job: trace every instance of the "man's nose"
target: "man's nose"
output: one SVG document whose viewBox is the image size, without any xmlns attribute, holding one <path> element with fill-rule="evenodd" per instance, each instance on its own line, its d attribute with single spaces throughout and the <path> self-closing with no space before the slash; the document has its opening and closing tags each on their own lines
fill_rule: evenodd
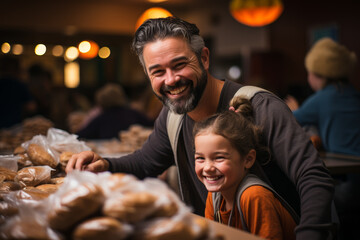
<svg viewBox="0 0 360 240">
<path fill-rule="evenodd" d="M 165 84 L 169 86 L 173 86 L 180 80 L 180 76 L 179 76 L 173 71 L 169 69 L 169 70 L 166 71 L 165 80 Z"/>
</svg>

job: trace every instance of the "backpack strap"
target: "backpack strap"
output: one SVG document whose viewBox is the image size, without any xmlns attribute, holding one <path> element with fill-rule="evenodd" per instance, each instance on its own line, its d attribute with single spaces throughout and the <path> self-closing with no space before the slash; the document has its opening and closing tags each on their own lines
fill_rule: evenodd
<svg viewBox="0 0 360 240">
<path fill-rule="evenodd" d="M 300 223 L 299 222 L 299 217 L 292 207 L 288 203 L 272 188 L 265 182 L 255 175 L 253 174 L 247 174 L 242 181 L 237 190 L 236 197 L 236 202 L 240 217 L 241 224 L 244 231 L 249 231 L 248 227 L 246 223 L 240 204 L 240 200 L 243 193 L 246 189 L 252 186 L 261 186 L 271 191 L 274 195 L 281 203 L 287 210 L 293 218 L 296 224 Z M 220 192 L 212 192 L 212 196 L 214 211 L 214 220 L 221 223 L 220 210 L 220 206 L 222 198 Z M 229 224 L 231 223 L 231 219 L 229 219 Z"/>
<path fill-rule="evenodd" d="M 167 117 L 167 123 L 166 121 L 168 135 L 172 150 L 173 150 L 174 159 L 176 166 L 176 170 L 178 171 L 172 171 L 172 174 L 177 176 L 173 176 L 173 178 L 177 178 L 178 184 L 177 182 L 178 191 L 182 200 L 184 201 L 184 193 L 182 189 L 181 179 L 178 167 L 178 150 L 177 145 L 178 147 L 178 141 L 181 130 L 184 117 L 184 114 L 177 114 L 169 110 Z"/>
</svg>

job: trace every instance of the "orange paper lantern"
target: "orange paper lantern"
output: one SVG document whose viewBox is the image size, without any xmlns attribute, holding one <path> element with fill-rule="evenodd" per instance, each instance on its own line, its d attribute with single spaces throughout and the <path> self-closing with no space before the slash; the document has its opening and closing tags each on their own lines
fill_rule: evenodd
<svg viewBox="0 0 360 240">
<path fill-rule="evenodd" d="M 154 7 L 148 9 L 141 15 L 137 21 L 135 30 L 136 29 L 138 29 L 142 23 L 149 19 L 154 18 L 165 18 L 173 15 L 170 12 L 163 8 L 158 7 Z"/>
<path fill-rule="evenodd" d="M 79 52 L 79 57 L 83 59 L 91 59 L 97 56 L 99 49 L 99 47 L 97 43 L 93 41 L 89 40 L 85 41 L 83 41 L 79 44 L 78 48 Z"/>
<path fill-rule="evenodd" d="M 232 0 L 230 4 L 230 11 L 233 17 L 238 21 L 243 24 L 254 27 L 258 27 L 267 25 L 275 21 L 281 14 L 283 10 L 283 5 L 281 0 Z"/>
</svg>

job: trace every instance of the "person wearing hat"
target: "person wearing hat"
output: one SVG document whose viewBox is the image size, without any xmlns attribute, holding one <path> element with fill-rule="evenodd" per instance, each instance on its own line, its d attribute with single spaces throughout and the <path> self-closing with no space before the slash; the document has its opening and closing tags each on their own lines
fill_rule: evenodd
<svg viewBox="0 0 360 240">
<path fill-rule="evenodd" d="M 355 53 L 350 51 L 344 46 L 337 43 L 329 38 L 323 38 L 316 42 L 307 54 L 305 58 L 305 64 L 308 74 L 308 83 L 315 93 L 306 99 L 298 109 L 287 98 L 289 107 L 292 108 L 294 116 L 301 126 L 314 126 L 318 131 L 321 141 L 323 150 L 328 152 L 360 156 L 360 94 L 350 82 L 350 76 L 353 72 L 356 62 L 356 57 Z M 360 174 L 349 174 L 345 176 L 346 181 L 339 181 L 338 176 L 334 176 L 338 183 L 335 187 L 335 203 L 339 213 L 340 221 L 345 221 L 349 213 L 354 213 L 356 209 L 360 209 L 360 190 L 359 186 L 360 182 Z M 341 224 L 344 226 L 349 224 Z"/>
</svg>

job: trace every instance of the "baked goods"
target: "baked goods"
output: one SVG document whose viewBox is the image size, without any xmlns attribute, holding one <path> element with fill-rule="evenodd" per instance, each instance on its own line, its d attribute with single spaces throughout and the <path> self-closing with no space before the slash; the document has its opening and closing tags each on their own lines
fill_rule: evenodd
<svg viewBox="0 0 360 240">
<path fill-rule="evenodd" d="M 27 167 L 22 169 L 17 172 L 17 174 L 14 179 L 17 182 L 23 187 L 30 186 L 36 186 L 40 184 L 48 183 L 50 181 L 51 177 L 51 168 L 50 168 L 46 166 L 33 166 L 31 167 Z"/>
<path fill-rule="evenodd" d="M 65 151 L 67 152 L 62 152 L 60 155 L 60 164 L 62 169 L 65 170 L 67 164 L 70 159 L 74 153 L 72 152 Z"/>
<path fill-rule="evenodd" d="M 135 240 L 169 240 L 167 239 L 176 240 L 194 240 L 196 239 L 192 232 L 187 224 L 182 221 L 174 221 L 167 219 L 159 220 L 153 222 L 142 231 L 135 236 Z"/>
<path fill-rule="evenodd" d="M 20 169 L 26 167 L 33 166 L 33 164 L 30 160 L 27 154 L 25 153 L 21 153 L 16 155 L 18 158 L 17 162 L 18 164 L 18 168 Z"/>
<path fill-rule="evenodd" d="M 39 185 L 35 188 L 38 189 L 47 193 L 51 194 L 57 191 L 60 185 L 52 184 L 41 184 L 43 185 Z"/>
<path fill-rule="evenodd" d="M 26 200 L 33 200 L 37 201 L 42 200 L 48 197 L 49 195 L 49 193 L 43 191 L 32 187 L 28 187 L 30 188 L 25 188 L 16 192 L 16 198 Z"/>
<path fill-rule="evenodd" d="M 13 181 L 16 175 L 16 172 L 6 168 L 0 166 L 0 180 L 5 181 Z"/>
<path fill-rule="evenodd" d="M 51 178 L 49 182 L 51 184 L 61 185 L 64 181 L 66 179 L 63 177 L 53 177 L 55 178 Z"/>
<path fill-rule="evenodd" d="M 24 147 L 20 146 L 19 146 L 15 148 L 13 154 L 15 155 L 19 154 L 23 154 L 26 153 L 26 149 Z"/>
<path fill-rule="evenodd" d="M 116 218 L 122 221 L 132 223 L 136 223 L 143 220 L 155 212 L 156 208 L 155 203 L 158 197 L 148 192 L 131 192 L 124 194 L 119 194 L 116 196 L 108 198 L 105 202 L 103 207 L 103 211 L 104 215 Z"/>
<path fill-rule="evenodd" d="M 113 218 L 109 217 L 97 217 L 83 222 L 77 226 L 73 233 L 73 240 L 98 240 L 100 239 L 105 240 L 119 240 L 124 239 L 127 235 L 128 230 L 124 224 Z"/>
<path fill-rule="evenodd" d="M 55 201 L 53 206 L 47 217 L 50 227 L 51 227 L 57 230 L 67 230 L 73 226 L 78 222 L 91 215 L 97 211 L 101 206 L 104 200 L 104 196 L 102 191 L 100 187 L 94 184 L 90 183 L 84 183 L 70 190 L 64 194 L 58 197 L 58 201 Z"/>
<path fill-rule="evenodd" d="M 21 187 L 19 183 L 12 181 L 4 181 L 6 182 L 1 182 L 0 185 L 0 192 L 7 192 L 19 190 L 21 189 Z"/>
<path fill-rule="evenodd" d="M 33 163 L 34 165 L 38 165 L 38 166 L 42 165 L 46 165 L 51 167 L 55 169 L 58 164 L 58 162 L 41 146 L 37 144 L 32 143 L 28 145 L 27 153 L 30 159 Z"/>
</svg>

